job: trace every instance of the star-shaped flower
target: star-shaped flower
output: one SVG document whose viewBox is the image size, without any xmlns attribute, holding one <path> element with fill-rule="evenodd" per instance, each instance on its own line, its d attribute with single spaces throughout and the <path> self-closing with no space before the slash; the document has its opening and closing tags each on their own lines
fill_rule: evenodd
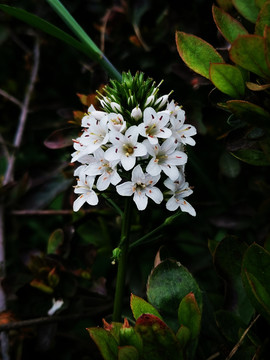
<svg viewBox="0 0 270 360">
<path fill-rule="evenodd" d="M 86 128 L 84 132 L 80 138 L 80 143 L 85 146 L 86 146 L 86 150 L 87 154 L 92 153 L 102 145 L 103 145 L 107 143 L 109 139 L 109 134 L 107 118 L 103 117 L 100 121 L 96 120 L 96 122 L 91 123 L 87 129 Z"/>
<path fill-rule="evenodd" d="M 105 153 L 105 158 L 109 161 L 120 161 L 124 169 L 128 171 L 134 167 L 136 162 L 136 157 L 145 156 L 147 153 L 146 147 L 141 143 L 137 143 L 138 135 L 138 129 L 135 125 L 130 127 L 126 130 L 125 134 L 119 133 L 120 132 L 111 131 L 110 136 L 110 140 L 113 146 L 108 149 Z"/>
<path fill-rule="evenodd" d="M 188 212 L 191 216 L 196 216 L 196 212 L 194 208 L 185 200 L 185 198 L 193 193 L 185 179 L 184 175 L 180 172 L 179 178 L 175 181 L 173 181 L 169 178 L 165 180 L 164 184 L 167 188 L 171 190 L 170 193 L 173 196 L 167 201 L 166 206 L 166 208 L 171 211 L 175 211 L 178 207 L 179 208 L 184 212 Z"/>
<path fill-rule="evenodd" d="M 166 127 L 169 120 L 169 115 L 165 112 L 156 112 L 153 108 L 149 107 L 144 110 L 143 117 L 143 122 L 138 126 L 139 134 L 148 139 L 151 144 L 158 144 L 158 138 L 162 138 L 165 139 L 171 137 L 171 130 Z"/>
<path fill-rule="evenodd" d="M 75 212 L 79 210 L 84 203 L 86 202 L 90 205 L 97 205 L 98 201 L 98 199 L 97 195 L 93 189 L 92 188 L 95 178 L 90 176 L 83 176 L 77 180 L 77 184 L 75 187 L 74 192 L 77 194 L 82 194 L 74 201 L 73 205 L 73 209 Z"/>
<path fill-rule="evenodd" d="M 162 171 L 172 180 L 176 180 L 179 176 L 179 170 L 176 166 L 184 165 L 187 161 L 187 156 L 183 151 L 176 150 L 177 144 L 172 138 L 168 138 L 161 144 L 163 145 L 156 144 L 152 146 L 146 139 L 144 143 L 147 148 L 148 152 L 152 157 L 152 158 L 146 168 L 146 170 L 150 175 L 154 176 L 159 175 Z"/>
<path fill-rule="evenodd" d="M 98 190 L 102 191 L 108 188 L 110 184 L 116 185 L 122 180 L 118 173 L 116 167 L 118 161 L 114 161 L 110 162 L 104 158 L 104 151 L 100 148 L 94 152 L 94 159 L 84 170 L 85 175 L 93 176 L 100 175 L 97 181 L 96 185 Z"/>
<path fill-rule="evenodd" d="M 133 199 L 137 206 L 138 210 L 144 210 L 147 206 L 148 202 L 148 198 L 151 198 L 155 203 L 159 204 L 163 201 L 163 196 L 162 192 L 158 188 L 154 186 L 158 181 L 161 175 L 156 176 L 152 176 L 148 174 L 144 174 L 140 165 L 137 165 L 132 172 L 131 180 L 124 183 L 116 186 L 117 192 L 122 196 L 132 196 L 133 194 Z"/>
</svg>

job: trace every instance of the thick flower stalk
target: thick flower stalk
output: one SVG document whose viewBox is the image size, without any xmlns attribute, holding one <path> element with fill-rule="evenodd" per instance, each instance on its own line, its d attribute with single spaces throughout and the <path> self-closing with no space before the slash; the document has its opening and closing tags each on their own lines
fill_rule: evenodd
<svg viewBox="0 0 270 360">
<path fill-rule="evenodd" d="M 82 120 L 82 134 L 74 142 L 74 151 L 72 155 L 72 162 L 78 161 L 82 164 L 77 167 L 74 174 L 77 178 L 77 184 L 74 192 L 80 196 L 74 201 L 74 211 L 78 211 L 85 202 L 91 205 L 96 205 L 99 200 L 98 195 L 107 190 L 112 191 L 113 187 L 120 196 L 128 197 L 132 196 L 138 210 L 143 210 L 148 206 L 150 198 L 156 205 L 166 201 L 166 208 L 172 212 L 179 208 L 195 217 L 195 209 L 184 199 L 193 192 L 185 180 L 184 168 L 188 159 L 185 149 L 186 145 L 195 145 L 195 140 L 191 137 L 197 133 L 194 126 L 185 123 L 185 111 L 173 100 L 169 101 L 170 94 L 159 96 L 159 88 L 152 79 L 144 79 L 144 73 L 137 73 L 134 77 L 129 73 L 123 73 L 122 82 L 113 79 L 104 89 L 104 95 L 98 93 L 100 104 L 100 109 L 96 109 L 91 105 Z"/>
</svg>

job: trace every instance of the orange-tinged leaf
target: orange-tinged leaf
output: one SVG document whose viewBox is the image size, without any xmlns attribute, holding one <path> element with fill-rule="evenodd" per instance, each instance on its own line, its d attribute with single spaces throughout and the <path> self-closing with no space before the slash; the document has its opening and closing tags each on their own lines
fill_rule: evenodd
<svg viewBox="0 0 270 360">
<path fill-rule="evenodd" d="M 270 1 L 267 1 L 262 7 L 257 19 L 255 27 L 255 34 L 263 36 L 264 34 L 265 25 L 266 26 L 270 26 Z"/>
<path fill-rule="evenodd" d="M 270 88 L 270 84 L 259 84 L 250 82 L 246 82 L 246 84 L 247 88 L 253 91 L 263 91 L 269 88 Z"/>
<path fill-rule="evenodd" d="M 217 27 L 223 36 L 227 41 L 231 43 L 240 35 L 248 34 L 248 32 L 240 22 L 239 22 L 230 15 L 223 10 L 214 5 L 213 5 L 212 9 L 213 17 Z"/>
<path fill-rule="evenodd" d="M 270 70 L 268 66 L 266 61 L 265 50 L 266 42 L 264 37 L 256 35 L 241 35 L 233 42 L 229 53 L 231 60 L 238 65 L 254 73 L 263 78 L 270 78 Z"/>
<path fill-rule="evenodd" d="M 178 31 L 176 33 L 176 42 L 178 51 L 180 56 L 189 68 L 208 79 L 210 78 L 209 72 L 210 64 L 213 63 L 224 63 L 222 56 L 208 43 L 202 39 L 196 36 L 182 32 Z"/>
</svg>

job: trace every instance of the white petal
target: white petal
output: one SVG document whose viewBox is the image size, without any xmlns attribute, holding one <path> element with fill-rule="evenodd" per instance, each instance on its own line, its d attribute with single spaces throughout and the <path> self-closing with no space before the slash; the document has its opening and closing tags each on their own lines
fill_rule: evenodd
<svg viewBox="0 0 270 360">
<path fill-rule="evenodd" d="M 134 191 L 133 190 L 133 182 L 129 181 L 127 182 L 126 182 L 122 184 L 116 186 L 116 189 L 119 195 L 120 194 L 122 196 L 130 196 L 132 195 Z"/>
<path fill-rule="evenodd" d="M 121 155 L 119 154 L 119 150 L 118 146 L 113 146 L 106 150 L 106 151 L 104 155 L 105 159 L 109 161 L 119 160 Z"/>
<path fill-rule="evenodd" d="M 86 201 L 85 196 L 83 193 L 81 196 L 80 196 L 74 201 L 73 206 L 73 211 L 76 212 L 78 211 L 85 202 Z"/>
<path fill-rule="evenodd" d="M 145 192 L 137 191 L 136 191 L 133 198 L 134 202 L 135 202 L 138 209 L 139 210 L 144 210 L 147 206 L 148 200 L 146 195 Z"/>
<path fill-rule="evenodd" d="M 196 212 L 195 209 L 185 200 L 183 199 L 179 201 L 180 207 L 183 212 L 188 212 L 190 215 L 195 216 L 196 216 Z"/>
<path fill-rule="evenodd" d="M 124 169 L 128 171 L 129 170 L 133 168 L 136 162 L 136 158 L 133 156 L 122 156 L 121 158 L 121 162 Z"/>
<path fill-rule="evenodd" d="M 162 128 L 158 134 L 156 136 L 160 138 L 168 138 L 172 135 L 172 131 L 170 129 L 166 128 Z M 150 142 L 150 139 L 149 140 Z"/>
<path fill-rule="evenodd" d="M 98 198 L 96 193 L 93 190 L 89 192 L 86 198 L 86 200 L 89 205 L 93 205 L 93 206 L 98 204 Z"/>
<path fill-rule="evenodd" d="M 179 206 L 179 204 L 176 200 L 174 196 L 173 196 L 167 201 L 166 206 L 166 208 L 170 211 L 175 211 Z"/>
<path fill-rule="evenodd" d="M 156 159 L 152 158 L 146 168 L 146 170 L 150 175 L 155 176 L 159 174 L 160 174 L 161 170 L 161 168 L 155 160 Z"/>
<path fill-rule="evenodd" d="M 173 165 L 162 165 L 161 168 L 168 177 L 173 181 L 177 180 L 177 179 L 179 176 L 179 171 L 177 167 Z"/>
<path fill-rule="evenodd" d="M 97 181 L 97 185 L 96 183 L 97 188 L 99 191 L 103 191 L 108 188 L 111 182 L 110 179 L 111 181 L 109 174 L 106 172 L 105 172 L 100 176 L 99 177 Z"/>
<path fill-rule="evenodd" d="M 138 143 L 134 146 L 134 150 L 133 155 L 137 157 L 138 156 L 145 156 L 147 154 L 147 150 L 144 144 L 140 143 Z"/>
<path fill-rule="evenodd" d="M 156 187 L 151 187 L 153 188 L 149 188 L 146 193 L 147 196 L 152 199 L 155 203 L 159 204 L 161 203 L 163 199 L 163 195 L 161 191 Z"/>
<path fill-rule="evenodd" d="M 167 162 L 171 165 L 182 165 L 187 163 L 187 154 L 186 154 L 183 152 L 179 151 L 175 151 L 174 153 L 169 156 Z"/>
<path fill-rule="evenodd" d="M 120 176 L 117 172 L 118 171 L 114 171 L 112 175 L 111 176 L 111 183 L 114 185 L 118 184 L 122 179 Z"/>
<path fill-rule="evenodd" d="M 145 176 L 140 165 L 138 165 L 133 169 L 132 174 L 132 176 L 131 181 L 135 183 L 139 181 L 144 182 L 145 178 Z"/>
</svg>

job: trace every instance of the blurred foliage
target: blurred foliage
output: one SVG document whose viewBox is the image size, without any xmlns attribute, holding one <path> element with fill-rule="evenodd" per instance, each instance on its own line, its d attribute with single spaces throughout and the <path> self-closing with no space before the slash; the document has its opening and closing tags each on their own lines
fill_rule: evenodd
<svg viewBox="0 0 270 360">
<path fill-rule="evenodd" d="M 143 71 L 158 83 L 163 79 L 162 89 L 165 93 L 174 90 L 174 97 L 186 111 L 188 122 L 197 127 L 196 148 L 187 148 L 190 161 L 185 169 L 194 191 L 191 201 L 198 214 L 195 219 L 183 214 L 144 242 L 136 245 L 135 241 L 162 224 L 169 214 L 164 207 L 150 207 L 141 214 L 134 213 L 131 239 L 135 245 L 131 247 L 123 313 L 134 326 L 128 299 L 133 292 L 132 312 L 136 320 L 155 309 L 163 318 L 157 324 L 166 322 L 166 334 L 173 339 L 180 325 L 186 326 L 177 339 L 188 346 L 191 332 L 197 353 L 187 352 L 184 358 L 205 359 L 210 358 L 225 359 L 237 345 L 233 359 L 266 359 L 269 351 L 269 250 L 270 189 L 269 184 L 269 54 L 262 53 L 262 40 L 269 52 L 269 1 L 251 1 L 229 0 L 217 0 L 212 10 L 212 2 L 201 0 L 188 1 L 181 10 L 176 9 L 174 1 L 113 1 L 107 0 L 75 1 L 65 0 L 65 6 L 119 71 Z M 56 312 L 57 320 L 9 330 L 11 357 L 24 360 L 36 355 L 40 359 L 101 359 L 98 348 L 85 329 L 97 329 L 103 317 L 110 323 L 116 271 L 111 262 L 112 251 L 119 243 L 120 217 L 105 199 L 95 208 L 85 208 L 75 215 L 72 211 L 73 193 L 73 168 L 70 164 L 71 140 L 80 130 L 80 119 L 98 89 L 108 82 L 108 76 L 96 62 L 56 39 L 0 11 L 0 88 L 22 103 L 32 69 L 34 38 L 38 36 L 41 49 L 38 77 L 32 97 L 22 144 L 16 154 L 14 180 L 0 188 L 0 198 L 5 207 L 6 275 L 3 285 L 7 295 L 7 312 L 0 317 L 0 324 L 45 317 L 54 300 L 63 299 L 64 305 Z M 20 108 L 6 97 L 0 95 L 1 123 L 0 175 L 3 180 L 18 123 Z M 189 45 L 205 49 L 204 56 L 214 56 L 213 63 L 206 72 L 202 55 L 197 55 L 203 70 L 194 69 L 189 59 L 190 70 L 179 57 L 177 48 L 184 46 L 175 41 L 176 30 Z M 31 0 L 14 1 L 10 0 L 1 3 L 24 9 L 69 32 L 47 3 Z M 169 283 L 163 279 L 160 286 L 157 269 L 164 266 L 173 279 L 178 268 L 167 264 L 177 264 L 170 258 L 180 261 L 191 286 L 175 302 L 173 295 L 181 290 L 179 278 L 170 283 L 166 301 L 153 294 L 163 295 L 162 286 Z M 179 302 L 193 292 L 202 315 L 199 336 L 195 326 L 191 331 L 179 309 Z M 242 54 L 249 46 L 240 41 L 254 41 L 252 53 L 263 65 L 260 71 L 242 61 Z M 136 358 L 136 350 L 124 341 L 119 359 Z M 152 271 L 156 253 L 163 259 Z M 148 300 L 147 306 L 140 300 L 135 310 L 136 296 Z M 147 324 L 152 337 L 153 318 Z M 252 323 L 257 313 L 261 316 Z M 139 306 L 147 310 L 137 311 Z M 254 325 L 245 333 L 250 324 Z"/>
</svg>

